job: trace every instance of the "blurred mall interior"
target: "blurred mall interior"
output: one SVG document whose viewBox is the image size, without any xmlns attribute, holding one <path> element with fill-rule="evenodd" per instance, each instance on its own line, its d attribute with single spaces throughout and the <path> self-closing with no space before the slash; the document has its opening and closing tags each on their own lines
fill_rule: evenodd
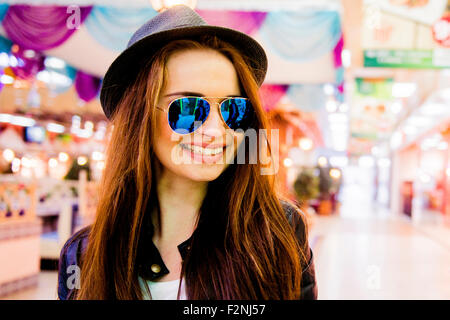
<svg viewBox="0 0 450 320">
<path fill-rule="evenodd" d="M 260 92 L 264 106 L 273 128 L 279 129 L 279 188 L 301 204 L 309 222 L 309 241 L 315 257 L 319 299 L 450 299 L 450 1 L 442 0 L 186 0 L 175 1 L 135 0 L 43 0 L 39 2 L 22 0 L 0 2 L 0 299 L 56 299 L 57 264 L 62 244 L 76 231 L 92 222 L 95 214 L 97 185 L 105 166 L 104 152 L 111 129 L 100 105 L 99 96 L 103 76 L 111 63 L 125 47 L 132 33 L 166 4 L 183 3 L 190 5 L 209 23 L 236 29 L 255 37 L 266 50 L 269 61 L 268 73 Z"/>
</svg>

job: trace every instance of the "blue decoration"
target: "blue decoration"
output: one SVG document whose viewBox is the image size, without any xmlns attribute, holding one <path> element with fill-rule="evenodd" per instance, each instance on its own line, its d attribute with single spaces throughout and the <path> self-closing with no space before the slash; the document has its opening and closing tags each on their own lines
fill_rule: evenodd
<svg viewBox="0 0 450 320">
<path fill-rule="evenodd" d="M 297 61 L 306 61 L 315 59 L 323 55 L 333 51 L 340 38 L 342 33 L 339 13 L 336 11 L 320 11 L 308 9 L 299 11 L 279 11 L 269 12 L 259 31 L 264 46 L 286 59 Z"/>
<path fill-rule="evenodd" d="M 2 36 L 0 36 L 0 52 L 3 52 L 10 53 L 12 45 L 13 45 L 12 41 Z"/>
<path fill-rule="evenodd" d="M 335 95 L 336 100 L 340 103 L 343 103 L 345 101 L 345 97 L 344 94 L 338 91 L 337 91 Z"/>
<path fill-rule="evenodd" d="M 344 67 L 340 67 L 336 69 L 335 68 L 336 76 L 336 84 L 338 85 L 344 82 L 345 71 Z"/>
<path fill-rule="evenodd" d="M 286 94 L 290 101 L 299 109 L 306 112 L 314 112 L 319 110 L 325 107 L 327 99 L 323 89 L 323 85 L 319 84 L 297 84 L 293 85 L 290 85 L 288 89 Z"/>
<path fill-rule="evenodd" d="M 135 8 L 94 6 L 90 14 L 84 23 L 90 35 L 103 46 L 119 53 L 125 49 L 130 38 L 137 29 L 154 16 L 159 13 L 150 7 L 140 8 Z"/>
<path fill-rule="evenodd" d="M 70 81 L 55 81 L 55 79 L 51 80 L 47 85 L 50 91 L 55 94 L 61 94 L 67 91 L 72 86 L 75 79 L 76 74 L 77 70 L 71 66 L 66 63 L 63 68 L 58 68 L 52 67 L 47 65 L 45 70 L 49 72 L 50 74 L 55 73 L 66 77 Z"/>
<path fill-rule="evenodd" d="M 0 5 L 0 22 L 2 21 L 5 16 L 7 11 L 9 7 L 9 5 L 4 3 L 3 3 L 1 4 Z"/>
</svg>

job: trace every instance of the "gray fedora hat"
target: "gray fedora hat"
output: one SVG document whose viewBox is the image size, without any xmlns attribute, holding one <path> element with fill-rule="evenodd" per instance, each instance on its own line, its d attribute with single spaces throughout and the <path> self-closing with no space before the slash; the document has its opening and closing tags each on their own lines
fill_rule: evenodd
<svg viewBox="0 0 450 320">
<path fill-rule="evenodd" d="M 264 50 L 258 42 L 244 33 L 232 29 L 209 25 L 192 9 L 184 5 L 177 5 L 157 15 L 148 21 L 135 32 L 129 41 L 127 47 L 113 62 L 108 69 L 103 79 L 100 97 L 101 105 L 108 120 L 112 116 L 127 87 L 133 83 L 139 72 L 159 49 L 173 40 L 184 39 L 195 39 L 206 34 L 214 35 L 232 45 L 241 52 L 248 62 L 259 86 L 263 83 L 267 70 L 267 58 Z"/>
</svg>

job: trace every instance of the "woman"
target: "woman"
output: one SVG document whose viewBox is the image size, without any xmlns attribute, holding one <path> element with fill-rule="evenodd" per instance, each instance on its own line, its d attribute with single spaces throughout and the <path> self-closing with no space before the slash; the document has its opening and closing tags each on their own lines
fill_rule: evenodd
<svg viewBox="0 0 450 320">
<path fill-rule="evenodd" d="M 134 34 L 127 48 L 112 64 L 105 76 L 101 94 L 102 107 L 114 126 L 107 155 L 107 163 L 101 184 L 101 192 L 95 223 L 72 236 L 61 251 L 58 294 L 61 299 L 315 299 L 317 295 L 312 254 L 307 241 L 306 225 L 296 207 L 280 199 L 274 190 L 273 175 L 262 174 L 264 167 L 259 160 L 252 163 L 250 158 L 262 150 L 269 153 L 271 148 L 260 148 L 261 135 L 256 143 L 244 138 L 268 126 L 258 95 L 258 88 L 264 79 L 267 63 L 263 49 L 252 38 L 233 30 L 208 25 L 193 11 L 185 6 L 176 6 L 156 16 Z"/>
</svg>

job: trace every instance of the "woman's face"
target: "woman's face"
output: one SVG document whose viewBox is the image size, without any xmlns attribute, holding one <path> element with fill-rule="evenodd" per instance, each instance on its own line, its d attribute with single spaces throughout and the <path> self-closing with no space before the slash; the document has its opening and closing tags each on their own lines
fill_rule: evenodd
<svg viewBox="0 0 450 320">
<path fill-rule="evenodd" d="M 166 85 L 162 92 L 158 105 L 157 118 L 157 127 L 154 147 L 156 155 L 163 166 L 163 170 L 169 170 L 173 174 L 196 181 L 211 181 L 217 178 L 234 158 L 237 148 L 243 139 L 244 134 L 235 132 L 228 128 L 222 119 L 217 105 L 227 96 L 241 96 L 237 73 L 231 61 L 217 51 L 209 49 L 190 49 L 174 53 L 168 60 Z M 172 100 L 185 96 L 198 96 L 205 97 L 210 103 L 210 113 L 202 126 L 192 133 L 188 134 L 178 134 L 173 132 L 168 123 L 168 113 L 160 110 L 166 110 Z M 220 148 L 224 149 L 217 154 Z M 187 149 L 196 149 L 192 151 Z"/>
</svg>

